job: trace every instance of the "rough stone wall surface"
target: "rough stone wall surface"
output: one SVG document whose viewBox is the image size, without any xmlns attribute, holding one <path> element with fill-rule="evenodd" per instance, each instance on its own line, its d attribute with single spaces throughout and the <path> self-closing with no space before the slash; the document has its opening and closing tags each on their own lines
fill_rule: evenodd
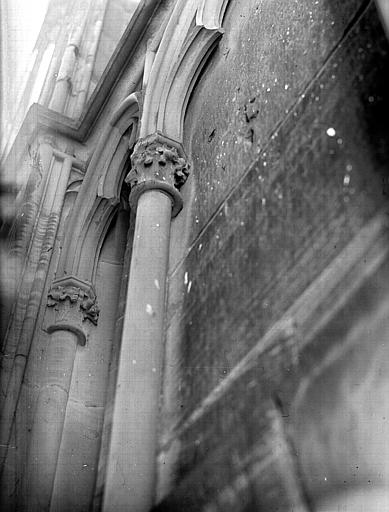
<svg viewBox="0 0 389 512">
<path fill-rule="evenodd" d="M 299 462 L 308 495 L 315 510 L 331 510 L 335 503 L 346 504 L 356 510 L 373 510 L 388 506 L 389 459 L 387 438 L 389 431 L 387 414 L 388 400 L 388 366 L 389 360 L 387 339 L 388 327 L 388 292 L 387 279 L 389 268 L 387 261 L 352 300 L 303 352 L 300 359 L 301 377 L 297 380 L 295 376 L 287 379 L 283 384 L 286 421 Z M 289 404 L 290 393 L 288 389 L 297 389 Z M 321 355 L 321 360 L 317 362 L 317 354 Z M 346 495 L 351 488 L 353 493 Z"/>
<path fill-rule="evenodd" d="M 387 203 L 387 134 L 389 47 L 373 5 L 367 1 L 273 2 L 251 0 L 246 2 L 231 1 L 224 20 L 225 35 L 196 87 L 186 117 L 186 144 L 193 162 L 193 172 L 185 191 L 187 208 L 172 225 L 173 249 L 170 268 L 165 376 L 161 431 L 159 510 L 251 511 L 304 510 L 320 505 L 321 496 L 343 484 L 335 467 L 337 442 L 331 442 L 333 457 L 326 467 L 328 475 L 310 476 L 327 456 L 324 438 L 332 428 L 341 438 L 348 430 L 333 413 L 323 430 L 315 431 L 329 406 L 324 400 L 323 413 L 314 391 L 294 407 L 295 415 L 286 421 L 285 403 L 293 404 L 304 379 L 317 379 L 314 388 L 319 395 L 334 371 L 341 385 L 342 364 L 349 368 L 350 380 L 363 360 L 363 351 L 350 362 L 341 349 L 334 370 L 320 370 L 322 377 L 313 376 L 334 346 L 364 346 L 364 330 L 351 334 L 369 296 L 368 289 L 376 290 L 378 277 L 371 278 L 358 295 L 359 309 L 342 309 L 339 318 L 348 318 L 343 331 L 338 331 L 339 320 L 331 321 L 325 343 L 321 334 L 301 349 L 285 342 L 289 335 L 281 336 L 274 351 L 263 352 L 253 365 L 211 403 L 210 398 L 242 359 L 357 234 Z M 378 355 L 384 321 L 378 313 L 378 300 L 366 312 L 373 333 L 372 351 Z M 316 408 L 304 431 L 300 418 L 310 417 L 314 401 Z M 310 442 L 314 442 L 319 435 L 318 450 L 310 454 Z M 336 406 L 339 412 L 346 401 L 344 393 Z M 357 411 L 359 425 L 367 411 Z M 185 225 L 188 232 L 187 238 L 179 240 Z M 330 486 L 324 479 L 334 476 Z"/>
</svg>

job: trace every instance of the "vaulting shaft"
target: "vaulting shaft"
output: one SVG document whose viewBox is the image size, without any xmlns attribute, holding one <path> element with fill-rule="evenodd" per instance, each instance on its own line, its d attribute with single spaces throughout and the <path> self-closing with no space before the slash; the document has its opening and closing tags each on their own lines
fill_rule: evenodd
<svg viewBox="0 0 389 512">
<path fill-rule="evenodd" d="M 106 478 L 103 511 L 119 511 L 145 512 L 152 506 L 155 483 L 157 424 L 163 354 L 163 329 L 165 306 L 165 288 L 169 254 L 170 230 L 171 217 L 183 206 L 178 189 L 185 181 L 188 173 L 185 160 L 179 148 L 166 138 L 156 134 L 138 142 L 132 158 L 133 168 L 128 178 L 132 186 L 129 203 L 136 209 L 136 221 L 119 366 L 116 389 L 112 431 Z"/>
</svg>

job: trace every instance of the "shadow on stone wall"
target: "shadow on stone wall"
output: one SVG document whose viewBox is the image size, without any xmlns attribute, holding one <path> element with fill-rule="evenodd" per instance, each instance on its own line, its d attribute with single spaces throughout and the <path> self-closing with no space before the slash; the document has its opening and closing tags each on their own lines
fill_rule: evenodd
<svg viewBox="0 0 389 512">
<path fill-rule="evenodd" d="M 387 264 L 385 270 L 381 269 L 365 288 L 317 338 L 316 344 L 333 346 L 326 355 L 301 382 L 291 412 L 293 418 L 292 439 L 307 493 L 316 512 L 384 511 L 389 510 L 389 327 L 389 289 L 384 292 L 388 271 Z M 366 299 L 366 288 L 370 297 Z"/>
</svg>

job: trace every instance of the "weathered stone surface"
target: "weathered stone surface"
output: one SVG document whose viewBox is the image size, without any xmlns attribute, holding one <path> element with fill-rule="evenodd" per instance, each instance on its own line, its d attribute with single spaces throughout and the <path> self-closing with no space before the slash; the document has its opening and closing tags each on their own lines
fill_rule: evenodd
<svg viewBox="0 0 389 512">
<path fill-rule="evenodd" d="M 193 161 L 194 172 L 183 189 L 184 211 L 173 221 L 164 395 L 161 410 L 159 459 L 170 471 L 158 495 L 163 498 L 158 510 L 178 511 L 237 512 L 322 509 L 327 498 L 338 504 L 337 489 L 386 484 L 388 452 L 377 440 L 387 436 L 387 349 L 388 263 L 358 291 L 344 277 L 334 293 L 317 299 L 302 328 L 292 315 L 281 325 L 295 305 L 308 304 L 300 299 L 321 271 L 337 265 L 339 252 L 384 207 L 389 193 L 388 163 L 388 45 L 372 7 L 374 1 L 360 0 L 230 0 L 225 17 L 225 34 L 195 88 L 186 119 L 185 145 Z M 59 509 L 89 510 L 95 492 L 95 509 L 100 511 L 107 474 L 113 475 L 113 497 L 135 484 L 134 496 L 145 480 L 137 467 L 126 488 L 107 466 L 123 316 L 127 275 L 131 251 L 123 256 L 126 229 L 111 229 L 105 241 L 93 279 L 101 309 L 100 323 L 65 366 L 54 363 L 48 370 L 64 376 L 73 371 L 72 386 L 62 390 L 57 411 L 47 400 L 36 415 L 51 337 L 44 331 L 44 305 L 40 306 L 31 351 L 16 356 L 21 368 L 28 357 L 6 465 L 5 496 L 10 500 L 21 491 L 30 445 L 48 454 L 40 472 L 31 472 L 45 484 L 47 467 L 56 464 L 54 494 L 50 486 L 41 507 Z M 117 81 L 98 89 L 101 100 L 89 112 L 91 135 L 72 152 L 91 162 L 99 138 L 120 102 L 140 80 L 145 47 L 176 0 L 164 0 L 140 39 L 138 50 L 127 70 L 124 58 L 114 62 L 109 72 Z M 91 91 L 129 20 L 133 1 L 114 0 L 107 11 Z M 363 274 L 388 255 L 387 229 L 380 230 L 370 251 L 365 250 L 348 277 Z M 39 233 L 49 221 L 50 208 L 42 208 L 39 221 L 34 223 L 38 202 L 27 201 L 24 208 L 17 247 L 28 247 L 30 227 Z M 66 244 L 62 234 L 46 249 L 51 261 L 46 273 L 50 280 Z M 61 230 L 66 224 L 66 210 L 89 212 L 90 226 L 103 225 L 88 206 L 69 203 L 61 213 Z M 142 388 L 130 403 L 141 401 L 129 416 L 132 423 L 142 416 L 143 403 L 150 404 Z M 80 256 L 87 269 L 103 239 L 96 235 L 91 251 Z M 31 427 L 49 420 L 38 443 L 31 443 Z M 50 450 L 50 431 L 58 430 L 66 409 L 65 427 Z M 124 371 L 123 405 L 134 390 Z M 323 330 L 322 323 L 338 308 L 341 297 L 348 302 Z M 39 248 L 30 247 L 30 270 L 38 264 Z M 158 390 L 151 416 L 144 422 L 145 428 L 155 424 Z M 281 332 L 267 345 L 267 335 L 276 322 Z M 100 166 L 89 165 L 87 172 L 98 180 Z M 95 193 L 84 181 L 83 199 Z M 113 459 L 113 466 L 128 454 L 121 450 Z M 130 308 L 139 306 L 137 292 L 128 303 Z M 139 358 L 124 357 L 124 362 L 139 365 Z M 129 433 L 127 417 L 123 408 L 124 433 Z M 142 338 L 132 330 L 132 347 Z M 244 365 L 236 366 L 248 353 L 252 358 Z M 322 313 L 320 333 L 312 334 Z M 151 274 L 146 272 L 140 283 L 140 291 Z M 139 452 L 151 444 L 138 442 Z M 372 445 L 368 454 L 358 446 Z M 148 459 L 153 467 L 154 447 Z M 161 279 L 153 283 L 159 291 Z"/>
<path fill-rule="evenodd" d="M 312 80 L 329 58 L 336 45 L 341 41 L 350 23 L 360 8 L 367 3 L 360 0 L 326 0 L 318 3 L 313 0 L 283 2 L 279 0 L 271 2 L 260 0 L 231 1 L 224 20 L 225 34 L 208 67 L 195 90 L 186 118 L 186 147 L 191 150 L 193 161 L 193 171 L 196 177 L 194 211 L 196 220 L 192 228 L 194 238 L 207 222 L 226 195 L 244 173 L 247 167 L 266 146 L 269 136 L 285 118 Z M 335 72 L 338 83 L 340 74 Z"/>
<path fill-rule="evenodd" d="M 76 510 L 80 512 L 88 512 L 92 500 L 97 462 L 97 455 L 99 450 L 102 424 L 103 408 L 92 405 L 86 405 L 69 400 L 67 406 L 67 415 L 68 421 L 65 421 L 64 430 L 59 456 L 59 460 L 51 503 L 52 511 L 71 510 Z"/>
<path fill-rule="evenodd" d="M 371 8 L 353 30 L 285 120 L 258 159 L 240 181 L 196 241 L 182 265 L 171 278 L 168 320 L 168 340 L 179 322 L 182 339 L 181 352 L 177 357 L 175 370 L 184 377 L 179 383 L 184 415 L 189 413 L 230 370 L 247 351 L 329 263 L 377 210 L 386 204 L 387 156 L 385 117 L 388 107 L 385 91 L 387 87 L 388 46 L 374 13 Z M 376 45 L 370 45 L 374 37 Z"/>
<path fill-rule="evenodd" d="M 156 510 L 200 510 L 207 504 L 211 511 L 288 510 L 297 505 L 303 506 L 301 499 L 301 492 L 295 478 L 294 463 L 284 437 L 281 417 L 270 396 L 271 385 L 269 375 L 259 362 L 253 371 L 247 373 L 207 412 L 180 437 L 181 447 L 177 470 L 177 484 L 173 492 Z"/>
<path fill-rule="evenodd" d="M 297 387 L 343 338 L 331 331 L 339 327 L 348 310 L 339 312 L 339 320 L 307 345 L 297 359 L 296 345 L 286 343 L 282 336 L 273 349 L 262 353 L 250 369 L 208 407 L 208 396 L 376 212 L 387 205 L 387 160 L 388 159 L 386 118 L 388 111 L 388 45 L 372 7 L 355 19 L 335 51 L 315 61 L 317 73 L 306 88 L 293 90 L 296 95 L 290 105 L 283 104 L 277 115 L 267 112 L 259 129 L 257 115 L 248 120 L 255 126 L 259 154 L 246 144 L 246 151 L 227 149 L 223 180 L 213 144 L 219 132 L 226 139 L 224 122 L 234 125 L 224 108 L 227 101 L 221 86 L 207 105 L 207 81 L 220 73 L 217 52 L 208 74 L 199 82 L 204 107 L 196 108 L 196 98 L 187 119 L 188 132 L 192 129 L 193 188 L 202 211 L 193 207 L 192 244 L 183 262 L 176 262 L 170 277 L 166 356 L 165 399 L 163 417 L 161 460 L 171 449 L 178 453 L 171 490 L 156 510 L 288 510 L 298 506 L 304 511 L 303 487 L 308 477 L 308 501 L 322 493 L 309 471 L 326 456 L 323 440 L 318 457 L 310 456 L 310 443 L 304 443 L 304 434 L 295 442 L 302 443 L 304 462 L 295 457 L 293 443 L 300 424 L 291 410 Z M 377 276 L 359 291 L 350 308 L 359 301 L 372 312 L 378 303 L 373 298 Z M 357 4 L 345 3 L 333 8 L 334 19 L 350 20 L 357 13 Z M 351 331 L 356 316 L 351 313 L 342 332 Z M 205 118 L 215 122 L 215 133 L 207 135 Z M 279 441 L 286 451 L 277 458 L 275 446 Z M 274 113 L 282 99 L 274 98 Z M 284 422 L 290 425 L 287 435 L 283 432 Z M 298 482 L 301 470 L 304 473 L 301 487 Z M 275 429 L 275 416 L 282 427 Z M 244 83 L 253 84 L 252 74 Z"/>
<path fill-rule="evenodd" d="M 179 504 L 186 503 L 191 511 L 208 505 L 211 510 L 288 510 L 297 505 L 305 511 L 305 498 L 319 508 L 323 499 L 335 494 L 334 503 L 345 503 L 349 494 L 338 496 L 339 492 L 352 490 L 356 486 L 370 487 L 387 485 L 388 469 L 385 439 L 387 435 L 386 401 L 388 381 L 387 370 L 389 359 L 386 346 L 389 261 L 386 260 L 336 313 L 309 343 L 301 337 L 305 327 L 298 329 L 290 343 L 281 337 L 251 360 L 250 364 L 212 403 L 208 401 L 189 422 L 179 427 L 172 439 L 181 447 L 175 470 L 176 478 L 172 493 L 162 501 L 161 510 L 179 510 Z M 172 445 L 166 444 L 164 448 L 168 454 Z"/>
<path fill-rule="evenodd" d="M 337 316 L 316 338 L 300 356 L 302 379 L 293 386 L 291 382 L 280 384 L 284 388 L 297 389 L 293 400 L 286 390 L 285 405 L 288 410 L 289 431 L 295 448 L 305 487 L 315 508 L 319 510 L 322 500 L 334 499 L 333 507 L 342 509 L 350 498 L 350 492 L 359 488 L 366 494 L 374 488 L 387 489 L 389 477 L 389 457 L 387 440 L 389 429 L 387 412 L 389 380 L 388 376 L 389 354 L 387 343 L 389 289 L 387 284 L 389 276 L 389 262 L 386 262 Z M 374 492 L 372 502 L 365 502 L 365 510 L 375 510 Z M 387 494 L 382 494 L 381 507 L 388 504 Z"/>
</svg>

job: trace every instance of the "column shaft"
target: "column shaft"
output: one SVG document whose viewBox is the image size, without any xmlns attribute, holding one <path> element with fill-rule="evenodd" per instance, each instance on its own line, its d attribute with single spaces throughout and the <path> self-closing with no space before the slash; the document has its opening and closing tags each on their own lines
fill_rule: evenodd
<svg viewBox="0 0 389 512">
<path fill-rule="evenodd" d="M 115 399 L 111 440 L 108 459 L 103 508 L 104 512 L 144 512 L 150 509 L 153 502 L 155 483 L 158 401 L 160 392 L 161 370 L 163 355 L 163 329 L 165 302 L 165 287 L 169 250 L 170 227 L 172 206 L 171 198 L 165 193 L 157 189 L 144 191 L 139 198 L 138 204 L 124 324 Z"/>
<path fill-rule="evenodd" d="M 40 392 L 36 408 L 29 446 L 29 451 L 23 479 L 24 484 L 22 500 L 23 505 L 22 509 L 31 512 L 41 512 L 49 509 L 50 501 L 56 468 L 66 408 L 78 338 L 74 332 L 59 330 L 53 333 L 49 341 L 46 363 L 46 381 Z"/>
<path fill-rule="evenodd" d="M 91 284 L 83 281 L 74 276 L 68 275 L 54 282 L 48 294 L 46 330 L 50 336 L 47 347 L 41 387 L 36 406 L 26 462 L 22 480 L 21 510 L 40 512 L 49 510 L 62 436 L 68 398 L 72 377 L 75 356 L 78 344 L 85 345 L 87 337 L 87 330 L 84 324 L 87 319 L 96 324 L 99 311 L 94 290 Z"/>
</svg>

